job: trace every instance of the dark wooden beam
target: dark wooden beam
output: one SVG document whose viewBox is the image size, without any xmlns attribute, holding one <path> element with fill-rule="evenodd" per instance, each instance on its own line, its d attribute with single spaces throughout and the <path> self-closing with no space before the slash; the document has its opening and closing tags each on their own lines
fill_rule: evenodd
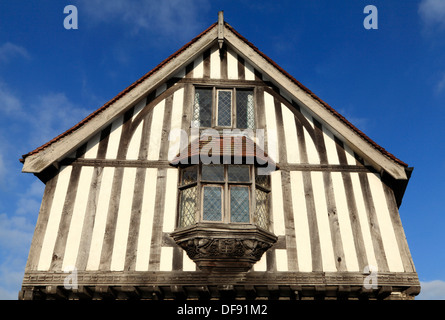
<svg viewBox="0 0 445 320">
<path fill-rule="evenodd" d="M 93 300 L 104 300 L 115 299 L 115 297 L 116 297 L 114 292 L 110 286 L 96 286 L 94 287 Z"/>
<path fill-rule="evenodd" d="M 82 300 L 87 299 L 92 299 L 94 293 L 92 289 L 86 286 L 78 286 L 78 288 L 76 289 L 72 289 L 72 294 L 70 295 L 72 298 L 77 300 L 78 299 Z"/>
<path fill-rule="evenodd" d="M 247 300 L 253 300 L 257 297 L 257 293 L 255 287 L 256 286 L 250 285 L 245 285 L 244 287 L 245 295 Z"/>
<path fill-rule="evenodd" d="M 147 168 L 170 168 L 172 167 L 168 161 L 161 161 L 139 160 L 119 160 L 97 159 L 69 159 L 62 161 L 62 165 L 84 166 L 105 167 L 124 167 Z"/>
<path fill-rule="evenodd" d="M 170 285 L 170 290 L 177 300 L 185 300 L 187 296 L 187 294 L 183 286 L 176 285 L 172 285 L 171 287 Z"/>
<path fill-rule="evenodd" d="M 151 292 L 151 296 L 153 300 L 162 300 L 164 298 L 164 294 L 159 286 L 151 286 L 149 290 Z"/>
<path fill-rule="evenodd" d="M 300 300 L 301 298 L 302 286 L 300 285 L 292 285 L 290 286 L 291 294 L 291 299 L 294 300 Z"/>
<path fill-rule="evenodd" d="M 267 288 L 268 293 L 269 297 L 267 297 L 271 300 L 276 300 L 278 299 L 280 295 L 279 286 L 277 285 L 268 285 Z"/>
<path fill-rule="evenodd" d="M 338 286 L 338 293 L 337 295 L 339 300 L 347 300 L 349 297 L 351 293 L 351 287 L 348 285 L 342 285 Z"/>
<path fill-rule="evenodd" d="M 378 299 L 384 299 L 391 295 L 391 294 L 393 290 L 392 286 L 382 286 L 379 290 L 377 296 Z"/>
<path fill-rule="evenodd" d="M 116 291 L 116 298 L 119 300 L 125 300 L 136 299 L 140 298 L 140 294 L 138 289 L 134 286 L 120 286 L 122 287 L 117 287 L 115 291 Z"/>
<path fill-rule="evenodd" d="M 314 295 L 315 299 L 319 300 L 323 300 L 325 298 L 326 294 L 326 286 L 322 285 L 316 285 L 315 287 L 315 291 Z"/>
<path fill-rule="evenodd" d="M 208 286 L 198 286 L 197 289 L 198 289 L 199 299 L 202 300 L 209 300 L 211 298 L 211 294 L 209 289 Z"/>
<path fill-rule="evenodd" d="M 218 284 L 217 289 L 220 295 L 220 299 L 225 300 L 232 300 L 235 298 L 236 294 L 236 292 L 233 285 L 219 285 Z"/>
<path fill-rule="evenodd" d="M 260 87 L 258 86 L 267 87 L 273 87 L 272 83 L 260 80 L 244 80 L 222 79 L 217 79 L 195 78 L 177 78 L 177 83 L 186 84 L 190 83 L 191 84 L 203 86 L 209 86 L 238 87 Z"/>
<path fill-rule="evenodd" d="M 371 288 L 367 288 L 363 287 L 359 290 L 358 294 L 358 298 L 361 300 L 369 300 L 370 297 L 373 297 L 373 292 L 375 291 Z"/>
<path fill-rule="evenodd" d="M 414 296 L 418 295 L 421 291 L 421 287 L 419 286 L 410 286 L 409 288 L 403 291 L 403 293 L 404 293 L 409 296 Z"/>
<path fill-rule="evenodd" d="M 49 285 L 48 287 L 47 285 L 45 291 L 46 295 L 46 299 L 51 300 L 65 300 L 68 298 L 68 294 L 66 292 L 62 287 L 55 285 Z"/>
<path fill-rule="evenodd" d="M 18 299 L 21 300 L 34 300 L 35 296 L 35 287 L 25 287 L 27 288 L 21 288 L 23 289 L 19 292 Z"/>
</svg>

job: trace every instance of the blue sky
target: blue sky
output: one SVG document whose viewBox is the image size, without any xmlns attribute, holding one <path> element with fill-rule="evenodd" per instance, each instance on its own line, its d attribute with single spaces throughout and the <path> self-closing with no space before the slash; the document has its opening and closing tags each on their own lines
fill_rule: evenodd
<svg viewBox="0 0 445 320">
<path fill-rule="evenodd" d="M 101 106 L 215 21 L 219 10 L 224 10 L 225 20 L 257 47 L 378 143 L 414 168 L 400 211 L 402 221 L 416 268 L 423 286 L 420 299 L 445 299 L 445 214 L 445 125 L 445 0 L 371 0 L 337 1 L 323 0 L 301 1 L 252 1 L 192 0 L 188 1 L 96 0 L 1 0 L 0 5 L 0 299 L 16 299 L 20 286 L 44 188 L 43 184 L 32 174 L 21 173 L 20 157 L 64 131 Z M 378 8 L 378 30 L 366 30 L 363 25 L 365 6 L 370 4 Z M 66 16 L 63 12 L 66 5 L 75 5 L 78 10 L 78 30 L 65 30 L 63 23 Z"/>
</svg>

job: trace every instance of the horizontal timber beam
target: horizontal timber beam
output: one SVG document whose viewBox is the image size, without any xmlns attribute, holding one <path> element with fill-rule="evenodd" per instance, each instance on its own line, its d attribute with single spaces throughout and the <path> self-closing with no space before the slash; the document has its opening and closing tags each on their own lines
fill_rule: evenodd
<svg viewBox="0 0 445 320">
<path fill-rule="evenodd" d="M 84 166 L 105 167 L 134 167 L 138 168 L 142 167 L 151 168 L 170 168 L 172 167 L 168 161 L 133 160 L 89 159 L 66 159 L 59 163 L 62 165 Z M 342 172 L 377 172 L 372 166 L 348 165 L 334 165 L 312 164 L 283 164 L 279 163 L 280 170 L 287 171 L 319 171 Z"/>
</svg>

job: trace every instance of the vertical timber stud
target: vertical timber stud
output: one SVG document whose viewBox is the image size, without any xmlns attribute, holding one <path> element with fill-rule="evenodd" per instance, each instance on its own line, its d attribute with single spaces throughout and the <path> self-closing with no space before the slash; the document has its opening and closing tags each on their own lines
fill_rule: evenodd
<svg viewBox="0 0 445 320">
<path fill-rule="evenodd" d="M 219 11 L 218 14 L 218 41 L 220 51 L 223 47 L 224 39 L 224 16 L 223 11 Z"/>
</svg>

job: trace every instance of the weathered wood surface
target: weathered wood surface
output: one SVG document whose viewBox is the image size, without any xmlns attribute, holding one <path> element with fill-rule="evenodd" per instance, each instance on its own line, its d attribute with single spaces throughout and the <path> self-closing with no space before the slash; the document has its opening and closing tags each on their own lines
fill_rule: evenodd
<svg viewBox="0 0 445 320">
<path fill-rule="evenodd" d="M 170 148 L 179 151 L 178 142 L 169 139 L 170 129 L 183 129 L 189 136 L 194 94 L 194 85 L 231 86 L 249 87 L 254 89 L 255 123 L 257 129 L 264 129 L 264 149 L 278 163 L 280 170 L 272 174 L 273 185 L 271 195 L 271 228 L 279 238 L 278 242 L 254 267 L 255 272 L 266 271 L 274 273 L 303 272 L 360 273 L 369 265 L 376 266 L 380 272 L 403 274 L 415 271 L 399 215 L 393 190 L 382 181 L 378 171 L 364 154 L 337 132 L 333 132 L 323 119 L 317 116 L 299 102 L 290 100 L 282 88 L 271 86 L 270 79 L 263 79 L 264 70 L 258 70 L 253 66 L 251 58 L 231 48 L 220 51 L 216 45 L 205 49 L 201 54 L 176 73 L 174 79 L 159 88 L 154 88 L 124 112 L 80 145 L 78 149 L 60 161 L 59 173 L 48 180 L 25 272 L 59 272 L 71 265 L 81 272 L 168 272 L 194 272 L 194 263 L 169 238 L 168 234 L 174 230 L 176 215 L 178 169 L 169 164 Z M 119 294 L 130 295 L 133 291 L 127 288 Z M 181 289 L 174 289 L 175 295 L 181 295 Z M 51 295 L 57 295 L 57 290 L 51 289 Z"/>
</svg>

